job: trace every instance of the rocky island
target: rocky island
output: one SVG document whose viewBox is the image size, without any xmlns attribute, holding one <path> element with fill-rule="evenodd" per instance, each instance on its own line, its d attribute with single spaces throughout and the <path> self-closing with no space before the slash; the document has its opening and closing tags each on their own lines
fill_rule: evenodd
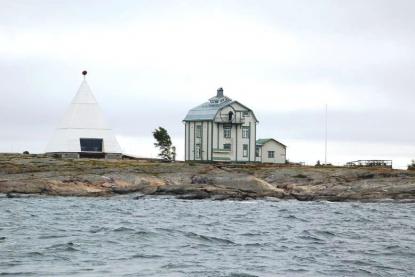
<svg viewBox="0 0 415 277">
<path fill-rule="evenodd" d="M 208 164 L 176 162 L 172 163 L 164 163 L 159 161 L 139 160 L 59 159 L 44 155 L 0 154 L 0 193 L 12 197 L 24 194 L 34 194 L 64 196 L 109 196 L 121 194 L 138 193 L 145 195 L 173 195 L 182 199 L 211 199 L 216 200 L 235 199 L 239 200 L 263 198 L 294 199 L 305 201 L 317 200 L 338 201 L 375 201 L 386 200 L 415 201 L 415 171 L 399 170 L 384 168 L 309 167 L 305 166 L 250 164 Z"/>
</svg>

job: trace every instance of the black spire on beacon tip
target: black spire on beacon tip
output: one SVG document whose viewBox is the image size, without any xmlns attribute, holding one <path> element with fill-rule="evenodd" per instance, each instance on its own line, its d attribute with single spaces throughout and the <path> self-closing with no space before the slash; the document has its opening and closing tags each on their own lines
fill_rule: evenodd
<svg viewBox="0 0 415 277">
<path fill-rule="evenodd" d="M 86 76 L 87 75 L 87 71 L 85 69 L 83 72 L 82 70 L 82 75 Z"/>
</svg>

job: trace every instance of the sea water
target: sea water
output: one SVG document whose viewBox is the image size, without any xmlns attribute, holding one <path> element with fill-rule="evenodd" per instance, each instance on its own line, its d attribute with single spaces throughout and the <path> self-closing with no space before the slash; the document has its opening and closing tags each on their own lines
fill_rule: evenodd
<svg viewBox="0 0 415 277">
<path fill-rule="evenodd" d="M 346 203 L 279 201 L 238 201 L 180 200 L 162 197 L 135 199 L 131 196 L 106 198 L 40 197 L 18 198 L 0 198 L 0 276 L 318 276 L 415 276 L 415 203 Z"/>
</svg>

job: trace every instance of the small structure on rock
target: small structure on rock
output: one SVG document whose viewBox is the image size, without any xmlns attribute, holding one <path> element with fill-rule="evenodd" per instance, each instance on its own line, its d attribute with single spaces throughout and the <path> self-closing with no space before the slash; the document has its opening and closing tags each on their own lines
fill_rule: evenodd
<svg viewBox="0 0 415 277">
<path fill-rule="evenodd" d="M 392 168 L 393 165 L 392 160 L 358 160 L 356 161 L 352 161 L 347 163 L 346 166 L 351 167 L 375 167 Z"/>
<path fill-rule="evenodd" d="M 257 162 L 268 163 L 279 163 L 281 164 L 286 163 L 286 145 L 285 145 L 278 141 L 272 138 L 268 138 L 266 139 L 258 139 L 256 142 L 256 160 Z"/>
<path fill-rule="evenodd" d="M 245 105 L 231 99 L 223 94 L 223 88 L 217 89 L 217 95 L 211 98 L 206 102 L 190 110 L 184 119 L 185 127 L 185 161 L 217 161 L 240 162 L 255 162 L 255 156 L 256 126 L 258 121 L 253 111 Z"/>
<path fill-rule="evenodd" d="M 115 136 L 107 123 L 101 110 L 85 78 L 87 71 L 82 71 L 84 78 L 77 93 L 73 99 L 61 122 L 50 141 L 46 149 L 46 153 L 60 156 L 66 158 L 78 158 L 82 157 L 105 158 L 121 158 L 121 148 L 118 143 Z"/>
<path fill-rule="evenodd" d="M 211 98 L 206 102 L 190 110 L 184 119 L 185 127 L 185 161 L 242 162 L 285 163 L 286 159 L 286 146 L 273 139 L 259 140 L 259 146 L 256 138 L 258 121 L 253 111 L 246 106 L 225 96 L 222 88 L 218 88 L 216 96 Z"/>
</svg>

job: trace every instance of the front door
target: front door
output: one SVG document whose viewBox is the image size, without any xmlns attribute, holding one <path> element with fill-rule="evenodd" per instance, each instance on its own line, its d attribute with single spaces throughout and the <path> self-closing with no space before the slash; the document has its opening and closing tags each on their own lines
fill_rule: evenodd
<svg viewBox="0 0 415 277">
<path fill-rule="evenodd" d="M 200 144 L 196 144 L 195 147 L 195 158 L 196 160 L 200 160 L 201 158 L 201 146 Z"/>
</svg>

